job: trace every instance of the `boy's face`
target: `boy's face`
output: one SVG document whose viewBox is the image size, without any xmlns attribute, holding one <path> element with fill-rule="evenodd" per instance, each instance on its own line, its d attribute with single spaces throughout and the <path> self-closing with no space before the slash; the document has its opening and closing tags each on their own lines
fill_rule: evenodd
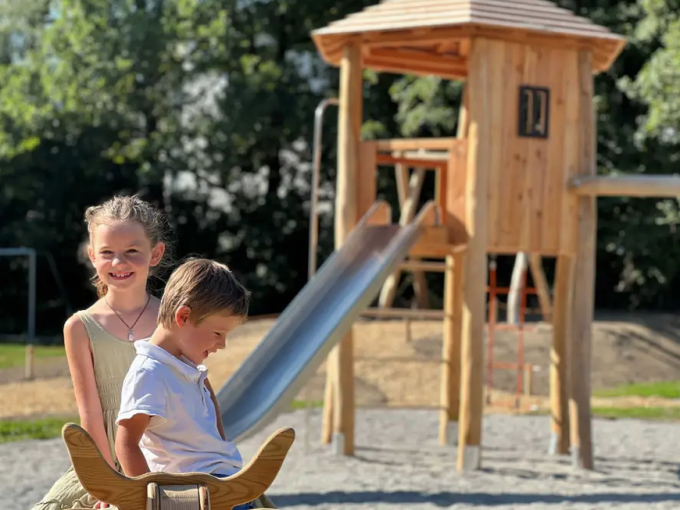
<svg viewBox="0 0 680 510">
<path fill-rule="evenodd" d="M 178 311 L 177 323 L 180 327 L 178 333 L 178 346 L 184 356 L 197 365 L 202 363 L 210 354 L 225 347 L 226 336 L 243 322 L 244 318 L 239 316 L 214 314 L 205 318 L 201 323 L 197 325 L 187 317 L 180 317 L 180 311 Z"/>
</svg>

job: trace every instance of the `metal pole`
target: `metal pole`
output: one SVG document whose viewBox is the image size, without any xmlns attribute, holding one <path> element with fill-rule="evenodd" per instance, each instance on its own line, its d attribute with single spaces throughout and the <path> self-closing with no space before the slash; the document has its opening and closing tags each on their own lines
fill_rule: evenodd
<svg viewBox="0 0 680 510">
<path fill-rule="evenodd" d="M 28 279 L 29 290 L 28 307 L 28 334 L 26 354 L 26 366 L 25 375 L 27 379 L 32 379 L 34 375 L 33 372 L 33 345 L 35 341 L 36 309 L 36 250 L 30 249 L 28 253 L 29 264 Z"/>
<path fill-rule="evenodd" d="M 323 117 L 326 109 L 329 105 L 338 105 L 340 101 L 336 98 L 327 98 L 318 105 L 315 111 L 314 138 L 313 147 L 313 167 L 310 202 L 310 217 L 309 248 L 308 281 L 314 276 L 317 268 L 318 226 L 318 196 L 320 184 L 321 150 Z"/>
<path fill-rule="evenodd" d="M 321 161 L 321 151 L 323 118 L 326 108 L 330 105 L 338 105 L 340 101 L 336 98 L 328 98 L 321 101 L 315 110 L 313 149 L 313 168 L 310 195 L 310 220 L 308 264 L 308 281 L 312 279 L 316 271 L 317 267 L 318 235 L 318 198 L 320 183 Z M 305 404 L 305 452 L 309 452 L 310 448 L 310 432 L 311 406 L 308 383 L 304 392 Z"/>
</svg>

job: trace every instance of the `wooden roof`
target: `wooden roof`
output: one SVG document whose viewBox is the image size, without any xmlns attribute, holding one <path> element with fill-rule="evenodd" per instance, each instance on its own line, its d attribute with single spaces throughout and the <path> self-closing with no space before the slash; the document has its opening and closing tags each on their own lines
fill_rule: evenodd
<svg viewBox="0 0 680 510">
<path fill-rule="evenodd" d="M 339 65 L 343 47 L 351 43 L 362 44 L 365 67 L 404 73 L 405 64 L 415 74 L 433 74 L 450 78 L 463 78 L 466 74 L 466 51 L 471 37 L 488 37 L 539 45 L 558 45 L 562 47 L 587 48 L 592 49 L 594 72 L 600 72 L 609 68 L 625 45 L 625 38 L 546 0 L 383 0 L 383 1 L 312 32 L 312 37 L 324 59 L 332 65 Z"/>
</svg>

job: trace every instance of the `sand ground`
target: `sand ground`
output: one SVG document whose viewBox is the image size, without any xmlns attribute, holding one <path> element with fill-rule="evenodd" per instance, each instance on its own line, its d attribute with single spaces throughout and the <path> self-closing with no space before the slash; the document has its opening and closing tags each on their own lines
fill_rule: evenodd
<svg viewBox="0 0 680 510">
<path fill-rule="evenodd" d="M 409 326 L 399 320 L 385 321 L 365 320 L 355 324 L 355 368 L 357 405 L 361 407 L 430 407 L 438 405 L 442 340 L 442 323 L 438 321 L 412 321 Z M 606 388 L 628 383 L 680 379 L 680 318 L 670 315 L 652 314 L 624 316 L 599 317 L 593 326 L 592 384 L 594 388 Z M 44 363 L 37 367 L 38 378 L 33 381 L 21 381 L 21 371 L 0 371 L 0 419 L 50 415 L 72 415 L 77 412 L 66 362 L 61 360 L 54 363 Z M 234 333 L 225 349 L 211 356 L 207 363 L 213 385 L 218 389 L 245 359 L 274 324 L 275 319 L 251 320 Z M 552 332 L 551 324 L 533 323 L 532 329 L 523 333 L 524 360 L 535 367 L 531 383 L 532 397 L 522 399 L 522 408 L 545 407 L 548 393 L 548 364 Z M 494 361 L 517 361 L 518 333 L 499 330 L 494 334 Z M 493 374 L 494 402 L 501 404 L 511 402 L 517 379 L 515 371 L 495 370 Z M 300 394 L 301 399 L 322 401 L 326 367 L 322 366 Z M 676 405 L 672 402 L 649 399 L 597 400 L 596 405 Z"/>
</svg>

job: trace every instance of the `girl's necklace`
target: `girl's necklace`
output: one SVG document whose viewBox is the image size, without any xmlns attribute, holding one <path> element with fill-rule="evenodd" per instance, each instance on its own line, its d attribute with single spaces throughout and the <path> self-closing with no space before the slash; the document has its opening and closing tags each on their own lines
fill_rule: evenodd
<svg viewBox="0 0 680 510">
<path fill-rule="evenodd" d="M 150 294 L 148 294 L 148 298 L 146 303 L 143 309 L 135 321 L 132 326 L 128 325 L 125 321 L 111 306 L 104 296 L 104 300 L 109 307 L 126 326 L 128 329 L 128 340 L 132 342 L 134 338 L 133 335 L 133 329 L 136 324 L 146 309 L 150 301 Z"/>
</svg>

